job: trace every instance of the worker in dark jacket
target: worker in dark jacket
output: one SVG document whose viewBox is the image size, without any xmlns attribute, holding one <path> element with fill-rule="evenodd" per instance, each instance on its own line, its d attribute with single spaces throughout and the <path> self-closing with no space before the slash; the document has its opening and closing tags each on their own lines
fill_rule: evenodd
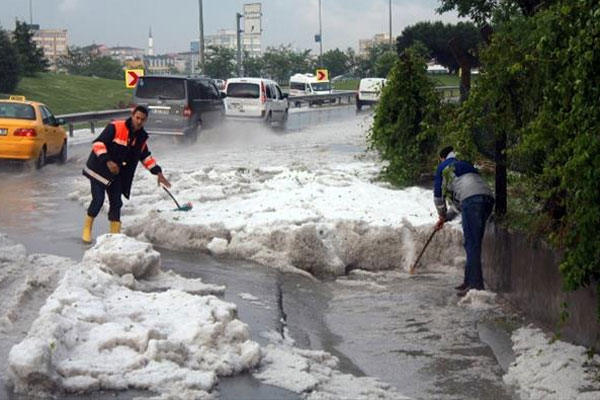
<svg viewBox="0 0 600 400">
<path fill-rule="evenodd" d="M 120 233 L 121 226 L 120 217 L 120 212 L 122 205 L 121 194 L 129 199 L 133 179 L 138 161 L 142 163 L 151 173 L 158 176 L 158 183 L 170 188 L 170 184 L 164 176 L 160 167 L 152 156 L 147 146 L 148 134 L 143 128 L 148 115 L 148 110 L 142 106 L 137 106 L 127 120 L 113 121 L 108 125 L 93 143 L 92 150 L 83 171 L 84 175 L 90 179 L 91 185 L 92 200 L 88 208 L 84 223 L 82 239 L 85 243 L 91 243 L 93 221 L 100 211 L 104 202 L 106 192 L 109 198 L 109 209 L 110 233 Z"/>
<path fill-rule="evenodd" d="M 434 183 L 434 202 L 437 209 L 439 218 L 435 228 L 440 231 L 446 221 L 451 220 L 460 212 L 462 216 L 462 222 L 464 245 L 466 252 L 466 263 L 463 283 L 455 288 L 459 297 L 464 297 L 470 289 L 484 290 L 484 286 L 481 261 L 481 255 L 482 241 L 487 220 L 493 208 L 494 200 L 491 189 L 483 180 L 474 166 L 467 162 L 457 159 L 452 147 L 447 147 L 440 151 L 440 163 L 437 168 Z M 446 201 L 451 204 L 451 211 L 447 210 Z"/>
</svg>

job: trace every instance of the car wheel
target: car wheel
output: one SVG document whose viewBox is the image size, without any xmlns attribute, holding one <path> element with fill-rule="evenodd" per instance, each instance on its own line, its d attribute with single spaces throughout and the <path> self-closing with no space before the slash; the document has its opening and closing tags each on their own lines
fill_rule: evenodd
<svg viewBox="0 0 600 400">
<path fill-rule="evenodd" d="M 362 108 L 362 104 L 360 100 L 358 98 L 356 101 L 356 108 L 359 112 Z"/>
<path fill-rule="evenodd" d="M 67 143 L 65 140 L 64 142 L 58 157 L 58 160 L 60 164 L 64 164 L 67 160 L 68 156 L 67 149 Z"/>
<path fill-rule="evenodd" d="M 41 169 L 46 163 L 46 150 L 45 145 L 41 150 L 35 162 L 35 168 L 37 169 Z"/>
</svg>

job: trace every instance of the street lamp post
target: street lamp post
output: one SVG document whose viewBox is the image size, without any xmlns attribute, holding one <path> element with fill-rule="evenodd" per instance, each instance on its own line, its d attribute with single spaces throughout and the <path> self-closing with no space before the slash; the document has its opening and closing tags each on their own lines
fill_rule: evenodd
<svg viewBox="0 0 600 400">
<path fill-rule="evenodd" d="M 392 52 L 393 48 L 392 29 L 392 0 L 389 0 L 389 39 L 390 49 Z"/>
<path fill-rule="evenodd" d="M 242 33 L 240 19 L 243 18 L 243 15 L 239 13 L 236 13 L 236 29 L 237 51 L 237 73 L 238 77 L 242 77 L 242 71 L 241 50 L 241 31 Z"/>
<path fill-rule="evenodd" d="M 200 74 L 204 75 L 205 71 L 204 46 L 204 42 L 203 19 L 203 0 L 199 0 L 199 32 L 200 30 L 199 37 L 199 48 L 200 70 Z"/>
<path fill-rule="evenodd" d="M 322 67 L 322 55 L 323 51 L 322 40 L 323 39 L 322 34 L 322 19 L 321 4 L 321 0 L 319 0 L 319 43 L 320 47 L 319 58 L 319 67 Z"/>
</svg>

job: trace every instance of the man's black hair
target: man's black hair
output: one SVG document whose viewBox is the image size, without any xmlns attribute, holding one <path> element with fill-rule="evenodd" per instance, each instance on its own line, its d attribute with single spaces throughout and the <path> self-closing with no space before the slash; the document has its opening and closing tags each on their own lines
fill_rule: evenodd
<svg viewBox="0 0 600 400">
<path fill-rule="evenodd" d="M 445 159 L 448 155 L 450 153 L 454 151 L 453 147 L 451 146 L 447 146 L 442 149 L 439 154 L 440 158 Z"/>
<path fill-rule="evenodd" d="M 135 114 L 136 112 L 140 112 L 148 116 L 149 112 L 147 108 L 143 106 L 139 105 L 135 107 L 132 114 Z"/>
</svg>

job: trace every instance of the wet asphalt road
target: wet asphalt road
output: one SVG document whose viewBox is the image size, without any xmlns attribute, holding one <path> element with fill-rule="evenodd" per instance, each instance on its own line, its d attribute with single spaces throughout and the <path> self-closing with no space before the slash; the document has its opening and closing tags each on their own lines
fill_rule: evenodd
<svg viewBox="0 0 600 400">
<path fill-rule="evenodd" d="M 260 333 L 271 330 L 282 332 L 285 325 L 298 347 L 327 351 L 339 357 L 342 372 L 376 377 L 396 386 L 404 394 L 418 398 L 460 399 L 464 398 L 509 399 L 516 397 L 502 384 L 502 370 L 488 344 L 483 342 L 478 317 L 458 308 L 450 287 L 459 276 L 432 273 L 410 280 L 401 275 L 365 277 L 355 276 L 339 282 L 323 282 L 280 272 L 248 262 L 218 259 L 202 254 L 184 253 L 158 249 L 161 253 L 163 269 L 171 269 L 184 276 L 201 277 L 204 282 L 227 286 L 223 299 L 237 304 L 240 319 L 250 326 L 253 340 L 266 344 Z M 0 232 L 7 233 L 11 239 L 24 244 L 30 253 L 48 253 L 80 260 L 87 247 L 80 242 L 80 229 L 84 211 L 80 204 L 68 199 L 71 188 L 63 183 L 80 177 L 80 169 L 89 151 L 89 143 L 70 147 L 70 160 L 65 166 L 50 164 L 40 171 L 23 171 L 16 165 L 0 165 Z M 219 380 L 220 399 L 299 399 L 298 394 L 263 384 L 248 374 Z M 355 113 L 349 106 L 331 110 L 321 109 L 291 115 L 287 128 L 273 134 L 291 134 L 304 127 L 354 117 Z M 124 393 L 101 393 L 96 395 L 61 397 L 65 399 L 102 399 L 148 397 L 152 394 L 128 391 Z M 109 231 L 105 218 L 98 218 L 94 228 L 95 232 Z M 331 147 L 329 151 L 354 152 L 355 148 L 344 143 Z M 26 397 L 11 395 L 0 381 L 0 398 L 21 399 Z M 153 147 L 156 154 L 169 149 L 172 143 L 168 141 Z M 258 297 L 259 301 L 244 300 L 245 293 Z M 493 324 L 482 325 L 492 331 L 491 337 L 495 337 Z M 505 337 L 490 340 L 488 331 L 488 342 L 501 342 Z M 363 286 L 375 282 L 377 290 Z M 362 288 L 347 284 L 355 280 Z"/>
<path fill-rule="evenodd" d="M 171 269 L 184 276 L 202 278 L 204 282 L 227 286 L 223 300 L 234 302 L 238 307 L 239 318 L 251 327 L 252 339 L 264 346 L 268 343 L 259 333 L 272 330 L 282 334 L 289 318 L 294 321 L 289 333 L 300 339 L 298 345 L 305 348 L 329 349 L 340 358 L 342 366 L 348 371 L 360 375 L 361 371 L 330 345 L 337 341 L 323 324 L 324 317 L 323 312 L 328 301 L 327 288 L 318 282 L 292 274 L 284 275 L 277 271 L 252 263 L 228 260 L 218 260 L 206 255 L 176 252 L 158 248 L 162 255 L 162 269 Z M 2 186 L 0 193 L 0 232 L 8 234 L 9 238 L 25 245 L 29 254 L 44 253 L 66 257 L 79 261 L 89 247 L 80 241 L 80 232 L 84 211 L 79 203 L 69 199 L 71 188 L 66 182 L 85 178 L 80 174 L 81 168 L 90 150 L 89 142 L 69 147 L 69 160 L 64 166 L 51 162 L 39 171 L 31 170 L 18 163 L 0 163 L 0 179 Z M 290 400 L 302 398 L 297 394 L 262 383 L 248 374 L 238 376 L 220 378 L 219 388 L 220 399 L 227 400 L 243 399 Z M 313 112 L 296 114 L 291 117 L 285 130 L 274 128 L 272 133 L 278 135 L 290 133 L 307 125 L 318 124 L 339 118 L 336 114 L 324 109 Z M 152 397 L 152 393 L 136 391 L 117 393 L 100 393 L 81 396 L 64 396 L 60 399 L 102 399 Z M 6 384 L 5 369 L 3 364 L 0 373 L 0 399 L 25 400 L 29 397 L 12 394 Z M 171 150 L 175 145 L 174 141 L 162 138 L 153 142 L 153 150 L 157 153 Z M 108 224 L 105 218 L 97 218 L 93 232 L 108 232 Z M 258 298 L 260 302 L 246 300 L 239 295 L 248 293 Z M 27 334 L 21 331 L 21 336 L 13 339 L 15 344 Z M 37 309 L 23 311 L 37 313 Z M 2 354 L 0 359 L 6 359 L 7 354 Z M 345 113 L 354 113 L 346 107 Z"/>
</svg>

